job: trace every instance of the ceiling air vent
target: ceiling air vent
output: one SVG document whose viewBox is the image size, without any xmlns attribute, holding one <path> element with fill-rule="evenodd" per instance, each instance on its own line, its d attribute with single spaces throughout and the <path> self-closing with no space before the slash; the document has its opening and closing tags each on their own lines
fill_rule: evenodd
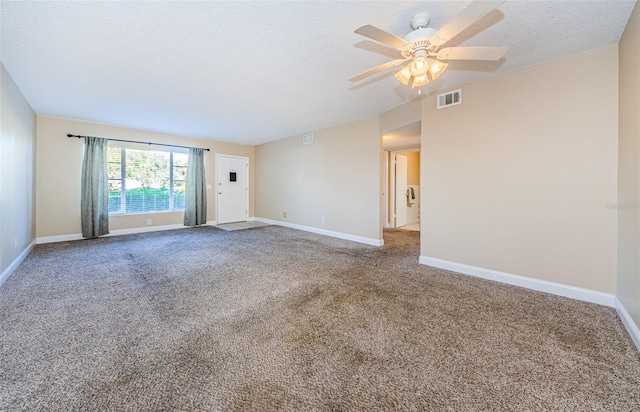
<svg viewBox="0 0 640 412">
<path fill-rule="evenodd" d="M 451 106 L 461 104 L 461 89 L 460 89 L 447 93 L 441 94 L 437 96 L 437 110 L 442 108 Z"/>
<path fill-rule="evenodd" d="M 308 144 L 312 144 L 313 142 L 313 133 L 311 133 L 303 135 L 303 144 L 307 145 Z"/>
</svg>

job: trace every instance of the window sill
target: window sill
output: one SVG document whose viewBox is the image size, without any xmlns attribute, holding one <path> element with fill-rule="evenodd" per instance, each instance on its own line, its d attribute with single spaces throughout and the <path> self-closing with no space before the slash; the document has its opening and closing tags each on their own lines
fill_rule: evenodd
<svg viewBox="0 0 640 412">
<path fill-rule="evenodd" d="M 133 216 L 148 215 L 167 214 L 184 213 L 184 209 L 178 209 L 180 210 L 160 211 L 141 212 L 131 213 L 115 213 L 109 214 L 109 217 L 120 217 Z"/>
</svg>

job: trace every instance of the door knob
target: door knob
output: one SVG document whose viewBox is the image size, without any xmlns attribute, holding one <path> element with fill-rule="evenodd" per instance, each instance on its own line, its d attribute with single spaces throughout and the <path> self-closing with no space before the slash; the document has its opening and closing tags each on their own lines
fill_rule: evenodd
<svg viewBox="0 0 640 412">
<path fill-rule="evenodd" d="M 221 192 L 217 193 L 220 195 L 223 193 Z"/>
</svg>

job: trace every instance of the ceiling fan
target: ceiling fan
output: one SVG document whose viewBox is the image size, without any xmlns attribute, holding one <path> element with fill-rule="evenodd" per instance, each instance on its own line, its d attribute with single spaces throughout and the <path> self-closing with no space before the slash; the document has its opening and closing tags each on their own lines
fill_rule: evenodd
<svg viewBox="0 0 640 412">
<path fill-rule="evenodd" d="M 496 61 L 503 57 L 508 47 L 449 47 L 439 48 L 481 18 L 505 2 L 507 0 L 473 0 L 470 4 L 452 19 L 438 30 L 427 27 L 430 17 L 428 13 L 418 13 L 411 20 L 412 31 L 403 38 L 394 35 L 371 25 L 364 25 L 354 32 L 398 50 L 402 57 L 369 70 L 349 79 L 353 83 L 377 73 L 402 64 L 411 61 L 394 74 L 395 78 L 402 84 L 420 88 L 441 76 L 449 64 L 442 61 L 462 60 Z"/>
</svg>

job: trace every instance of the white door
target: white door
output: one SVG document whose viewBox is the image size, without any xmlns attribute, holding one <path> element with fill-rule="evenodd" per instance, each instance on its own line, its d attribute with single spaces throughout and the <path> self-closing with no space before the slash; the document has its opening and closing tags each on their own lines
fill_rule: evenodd
<svg viewBox="0 0 640 412">
<path fill-rule="evenodd" d="M 217 204 L 216 217 L 217 224 L 246 221 L 248 217 L 248 173 L 249 159 L 244 157 L 221 155 L 216 155 Z"/>
<path fill-rule="evenodd" d="M 395 170 L 395 227 L 399 227 L 407 225 L 407 187 L 408 189 L 407 180 L 407 157 L 403 155 L 398 154 L 396 155 Z"/>
</svg>

